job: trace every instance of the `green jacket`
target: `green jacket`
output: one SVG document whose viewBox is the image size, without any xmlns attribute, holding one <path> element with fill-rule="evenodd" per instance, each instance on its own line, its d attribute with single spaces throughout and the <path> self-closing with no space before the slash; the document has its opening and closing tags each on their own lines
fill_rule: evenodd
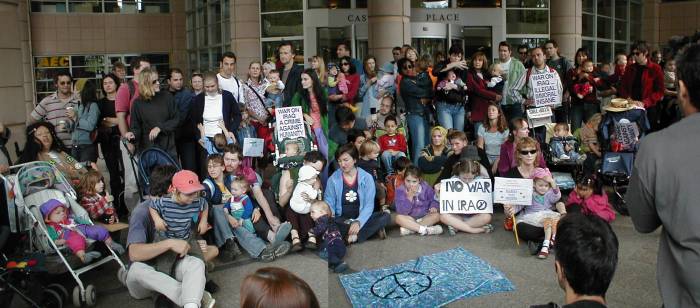
<svg viewBox="0 0 700 308">
<path fill-rule="evenodd" d="M 301 106 L 303 114 L 310 114 L 310 102 L 306 101 L 301 91 L 297 91 L 299 92 L 295 93 L 291 100 L 290 106 Z M 323 132 L 327 138 L 329 130 L 328 123 L 328 115 L 321 115 L 321 121 Z M 317 99 L 319 104 L 321 104 L 325 101 L 328 105 L 328 95 L 326 89 L 323 89 L 323 99 Z M 336 149 L 338 145 L 334 145 L 332 143 L 329 139 L 328 143 L 329 150 L 335 146 Z"/>
<path fill-rule="evenodd" d="M 511 62 L 508 73 L 506 79 L 507 86 L 504 90 L 503 95 L 506 99 L 500 104 L 505 105 L 510 105 L 522 102 L 519 99 L 513 100 L 510 89 L 511 87 L 526 71 L 524 65 L 517 59 L 511 56 Z M 500 64 L 501 62 L 498 58 L 494 63 Z"/>
</svg>

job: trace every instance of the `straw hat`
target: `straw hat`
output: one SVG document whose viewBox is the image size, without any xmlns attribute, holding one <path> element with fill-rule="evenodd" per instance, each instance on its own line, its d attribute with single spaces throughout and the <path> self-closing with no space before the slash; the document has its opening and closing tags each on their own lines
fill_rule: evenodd
<svg viewBox="0 0 700 308">
<path fill-rule="evenodd" d="M 610 104 L 604 107 L 603 109 L 610 112 L 621 112 L 629 110 L 634 108 L 633 104 L 632 104 L 626 99 L 618 98 L 616 98 L 611 100 Z"/>
</svg>

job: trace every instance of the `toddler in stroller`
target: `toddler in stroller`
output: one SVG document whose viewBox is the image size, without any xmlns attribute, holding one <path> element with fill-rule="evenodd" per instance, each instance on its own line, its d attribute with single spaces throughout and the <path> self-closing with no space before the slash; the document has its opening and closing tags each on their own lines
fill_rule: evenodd
<svg viewBox="0 0 700 308">
<path fill-rule="evenodd" d="M 581 161 L 585 160 L 585 155 L 578 154 L 578 141 L 570 134 L 569 125 L 566 123 L 557 123 L 554 127 L 554 135 L 550 140 L 549 144 L 551 151 L 553 160 L 562 160 Z"/>
<path fill-rule="evenodd" d="M 84 263 L 89 263 L 94 260 L 101 257 L 100 253 L 96 251 L 85 252 L 86 246 L 86 238 L 102 241 L 120 255 L 125 252 L 124 248 L 119 244 L 113 241 L 110 236 L 108 231 L 103 227 L 95 225 L 90 225 L 89 222 L 82 221 L 78 218 L 70 217 L 70 212 L 64 204 L 55 199 L 51 199 L 42 204 L 40 209 L 46 224 L 49 237 L 58 245 L 67 245 L 76 256 Z"/>
</svg>

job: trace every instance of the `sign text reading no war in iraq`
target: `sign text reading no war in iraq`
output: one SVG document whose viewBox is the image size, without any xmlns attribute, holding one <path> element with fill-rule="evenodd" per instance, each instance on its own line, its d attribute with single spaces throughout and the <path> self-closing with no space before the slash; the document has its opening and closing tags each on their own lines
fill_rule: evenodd
<svg viewBox="0 0 700 308">
<path fill-rule="evenodd" d="M 492 191 L 492 187 L 490 179 L 476 179 L 468 183 L 464 183 L 460 179 L 453 178 L 441 181 L 440 200 L 440 213 L 470 214 L 485 213 L 493 213 Z"/>
<path fill-rule="evenodd" d="M 276 128 L 278 140 L 290 139 L 302 137 L 302 138 L 306 136 L 305 131 L 305 126 L 301 106 L 292 107 L 276 108 Z"/>
<path fill-rule="evenodd" d="M 559 76 L 556 71 L 552 72 L 546 71 L 548 72 L 529 75 L 533 91 L 533 99 L 536 107 L 549 106 L 557 105 L 561 103 L 561 93 L 558 84 L 559 80 Z"/>
</svg>

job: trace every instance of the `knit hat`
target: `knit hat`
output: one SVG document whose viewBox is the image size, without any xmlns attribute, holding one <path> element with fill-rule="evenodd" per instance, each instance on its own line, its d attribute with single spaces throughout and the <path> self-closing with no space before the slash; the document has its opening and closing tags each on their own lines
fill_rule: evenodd
<svg viewBox="0 0 700 308">
<path fill-rule="evenodd" d="M 548 176 L 553 176 L 547 168 L 535 168 L 532 173 L 531 175 L 532 179 L 542 179 Z"/>
<path fill-rule="evenodd" d="M 311 166 L 306 165 L 301 167 L 299 171 L 298 178 L 299 181 L 303 181 L 315 178 L 319 173 L 316 169 Z"/>
<path fill-rule="evenodd" d="M 327 64 L 327 69 L 329 70 L 334 67 L 337 68 L 338 68 L 338 65 L 336 63 L 332 62 L 331 62 Z"/>
<path fill-rule="evenodd" d="M 40 210 L 44 219 L 48 219 L 49 216 L 56 208 L 61 207 L 65 207 L 65 205 L 61 202 L 55 199 L 50 199 L 43 204 L 41 205 Z"/>
</svg>

